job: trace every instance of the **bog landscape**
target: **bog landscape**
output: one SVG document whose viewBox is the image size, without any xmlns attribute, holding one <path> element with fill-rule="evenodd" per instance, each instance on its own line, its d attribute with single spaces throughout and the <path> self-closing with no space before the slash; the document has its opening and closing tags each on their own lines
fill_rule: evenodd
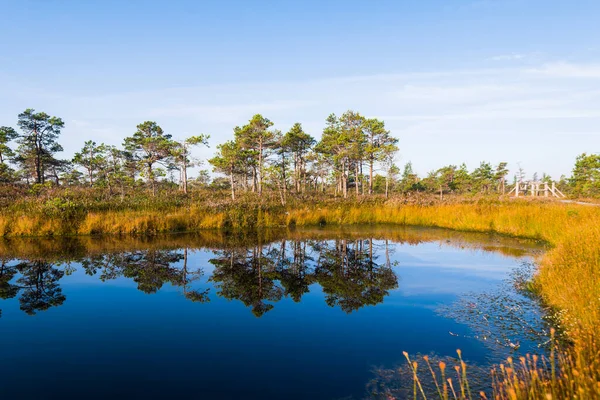
<svg viewBox="0 0 600 400">
<path fill-rule="evenodd" d="M 560 54 L 560 44 L 545 41 L 553 21 L 574 27 L 564 41 L 581 41 L 597 5 L 569 8 L 558 3 L 508 1 L 371 5 L 347 3 L 348 10 L 307 2 L 304 6 L 249 2 L 235 5 L 155 2 L 123 4 L 4 4 L 17 34 L 19 22 L 31 17 L 41 24 L 16 42 L 45 41 L 54 49 L 25 55 L 22 61 L 48 59 L 49 69 L 35 73 L 11 60 L 1 64 L 0 134 L 0 399 L 196 398 L 201 399 L 600 399 L 600 157 L 597 138 L 598 68 L 593 62 L 544 61 L 551 49 Z M 389 53 L 372 54 L 363 37 L 402 47 L 423 63 L 436 50 L 445 64 L 455 61 L 438 40 L 472 58 L 481 50 L 479 32 L 489 34 L 487 47 L 526 46 L 505 32 L 507 21 L 545 51 L 488 55 L 485 62 L 502 65 L 407 73 Z M 451 28 L 448 39 L 423 33 L 421 25 L 432 27 L 442 14 Z M 156 28 L 163 17 L 170 33 L 157 34 L 138 20 L 131 25 L 124 17 L 140 12 Z M 44 15 L 59 15 L 66 23 L 42 38 Z M 347 27 L 347 38 L 331 27 L 362 18 L 381 25 Z M 520 6 L 526 15 L 546 14 L 533 24 L 538 36 L 515 16 Z M 277 18 L 274 31 L 250 22 L 269 14 Z M 260 55 L 256 43 L 275 45 L 280 55 Z M 404 43 L 399 34 L 419 36 L 419 51 Z M 184 43 L 203 51 L 184 57 Z M 304 51 L 307 56 L 294 67 L 288 61 Z M 160 49 L 153 57 L 141 51 L 148 46 Z M 342 71 L 323 79 L 316 71 Z M 223 21 L 242 24 L 228 32 Z M 341 57 L 358 57 L 356 63 L 340 62 Z M 16 45 L 7 45 L 4 54 L 13 54 Z"/>
</svg>

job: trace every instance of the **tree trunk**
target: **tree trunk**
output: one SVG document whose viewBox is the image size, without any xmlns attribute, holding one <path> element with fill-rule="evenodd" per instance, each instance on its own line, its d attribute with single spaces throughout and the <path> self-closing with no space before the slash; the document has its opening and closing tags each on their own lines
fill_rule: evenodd
<svg viewBox="0 0 600 400">
<path fill-rule="evenodd" d="M 183 191 L 183 167 L 181 164 L 179 167 L 179 173 L 180 175 L 178 185 L 178 190 Z"/>
<path fill-rule="evenodd" d="M 189 193 L 188 192 L 187 171 L 187 164 L 185 154 L 182 166 L 182 183 L 184 195 L 185 194 Z"/>
<path fill-rule="evenodd" d="M 93 159 L 93 153 L 91 147 L 90 148 L 89 154 L 90 158 L 90 164 L 89 173 L 90 187 L 93 187 L 93 165 L 91 164 Z"/>
<path fill-rule="evenodd" d="M 44 178 L 42 170 L 41 159 L 41 144 L 39 144 L 39 136 L 37 130 L 37 129 L 34 130 L 35 140 L 35 147 L 36 153 L 35 157 L 36 177 L 37 183 L 44 183 Z"/>
<path fill-rule="evenodd" d="M 303 159 L 301 159 L 301 163 L 302 181 L 302 193 L 305 193 L 306 191 L 306 175 L 305 160 Z"/>
<path fill-rule="evenodd" d="M 355 167 L 355 187 L 356 197 L 360 196 L 359 195 L 359 166 L 358 162 L 356 162 Z"/>
<path fill-rule="evenodd" d="M 373 177 L 374 161 L 373 156 L 371 156 L 369 162 L 370 160 L 369 165 L 370 170 L 369 173 L 369 195 L 372 195 L 373 193 Z M 387 196 L 387 180 L 386 182 L 386 198 Z"/>
<path fill-rule="evenodd" d="M 298 153 L 294 153 L 294 178 L 295 192 L 299 194 L 300 189 L 299 174 L 298 157 Z"/>
<path fill-rule="evenodd" d="M 148 176 L 148 180 L 150 181 L 152 193 L 154 197 L 156 194 L 156 190 L 152 168 L 152 164 L 151 163 L 147 163 Z"/>
<path fill-rule="evenodd" d="M 360 163 L 360 167 L 361 185 L 361 193 L 364 197 L 365 191 L 364 179 L 363 174 L 363 163 L 362 159 Z"/>
<path fill-rule="evenodd" d="M 340 178 L 336 176 L 335 188 L 334 192 L 334 196 L 337 198 L 340 187 Z"/>
<path fill-rule="evenodd" d="M 389 195 L 389 176 L 386 176 L 385 187 L 385 193 L 386 199 Z"/>
<path fill-rule="evenodd" d="M 259 142 L 259 166 L 258 189 L 258 193 L 262 195 L 262 190 L 263 170 L 263 148 L 262 137 Z"/>
<path fill-rule="evenodd" d="M 346 168 L 345 163 L 343 167 L 342 180 L 342 189 L 344 198 L 347 198 L 347 179 Z"/>
<path fill-rule="evenodd" d="M 283 184 L 284 202 L 287 192 L 287 186 L 285 158 L 285 152 L 282 152 L 282 176 Z"/>
<path fill-rule="evenodd" d="M 282 206 L 285 206 L 285 197 L 283 188 L 281 183 L 280 181 L 278 182 L 280 197 L 280 199 Z"/>
<path fill-rule="evenodd" d="M 231 194 L 232 200 L 235 200 L 235 195 L 234 180 L 234 176 L 233 167 L 231 167 L 230 170 L 230 178 Z"/>
<path fill-rule="evenodd" d="M 44 183 L 45 183 L 46 176 L 45 173 L 45 169 L 43 164 L 40 158 L 40 162 L 41 178 L 41 182 Z"/>
<path fill-rule="evenodd" d="M 60 186 L 60 182 L 58 172 L 55 167 L 54 167 L 52 171 L 52 174 L 56 184 L 56 186 Z"/>
<path fill-rule="evenodd" d="M 325 191 L 325 181 L 323 173 L 321 176 L 321 192 L 324 193 Z"/>
</svg>

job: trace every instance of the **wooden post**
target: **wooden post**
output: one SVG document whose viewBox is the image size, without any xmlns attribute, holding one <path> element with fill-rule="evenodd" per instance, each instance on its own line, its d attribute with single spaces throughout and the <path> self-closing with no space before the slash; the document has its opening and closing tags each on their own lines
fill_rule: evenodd
<svg viewBox="0 0 600 400">
<path fill-rule="evenodd" d="M 534 193 L 535 188 L 535 184 L 533 182 L 529 184 L 531 185 L 530 189 L 532 198 L 533 197 L 535 196 L 535 191 Z"/>
<path fill-rule="evenodd" d="M 515 185 L 515 197 L 519 197 L 519 188 L 520 182 L 517 181 Z"/>
<path fill-rule="evenodd" d="M 552 186 L 551 191 L 553 195 L 553 196 L 557 197 L 555 187 L 555 182 L 552 182 Z"/>
<path fill-rule="evenodd" d="M 544 184 L 544 197 L 548 197 L 548 184 L 546 181 Z"/>
</svg>

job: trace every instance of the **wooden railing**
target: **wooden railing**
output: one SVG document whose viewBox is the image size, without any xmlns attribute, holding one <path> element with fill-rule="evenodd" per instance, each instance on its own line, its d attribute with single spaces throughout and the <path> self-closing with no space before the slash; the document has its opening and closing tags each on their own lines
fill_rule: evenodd
<svg viewBox="0 0 600 400">
<path fill-rule="evenodd" d="M 556 186 L 555 182 L 552 182 L 551 185 L 546 182 L 537 182 L 531 181 L 529 182 L 517 182 L 508 194 L 514 193 L 515 197 L 525 196 L 529 195 L 533 197 L 548 197 L 551 195 L 557 198 L 564 198 L 566 197 Z"/>
</svg>

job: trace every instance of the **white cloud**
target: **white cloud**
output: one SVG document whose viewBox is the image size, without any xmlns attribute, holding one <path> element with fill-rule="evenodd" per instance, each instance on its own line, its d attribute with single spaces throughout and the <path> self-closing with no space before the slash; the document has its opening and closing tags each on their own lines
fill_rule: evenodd
<svg viewBox="0 0 600 400">
<path fill-rule="evenodd" d="M 537 68 L 528 69 L 527 72 L 538 75 L 550 77 L 565 78 L 600 78 L 600 64 L 576 64 L 565 62 L 556 62 L 552 63 L 549 63 Z"/>
<path fill-rule="evenodd" d="M 510 53 L 512 54 L 506 54 L 494 56 L 490 57 L 489 60 L 494 61 L 507 61 L 520 60 L 524 59 L 528 57 L 526 54 Z"/>
<path fill-rule="evenodd" d="M 148 110 L 149 118 L 157 119 L 167 117 L 178 118 L 187 117 L 209 123 L 227 123 L 236 120 L 247 118 L 257 113 L 265 113 L 284 110 L 297 109 L 311 105 L 313 102 L 303 101 L 280 101 L 282 102 L 237 104 L 227 105 L 203 105 L 191 106 L 184 103 L 179 105 L 170 106 Z"/>
</svg>

